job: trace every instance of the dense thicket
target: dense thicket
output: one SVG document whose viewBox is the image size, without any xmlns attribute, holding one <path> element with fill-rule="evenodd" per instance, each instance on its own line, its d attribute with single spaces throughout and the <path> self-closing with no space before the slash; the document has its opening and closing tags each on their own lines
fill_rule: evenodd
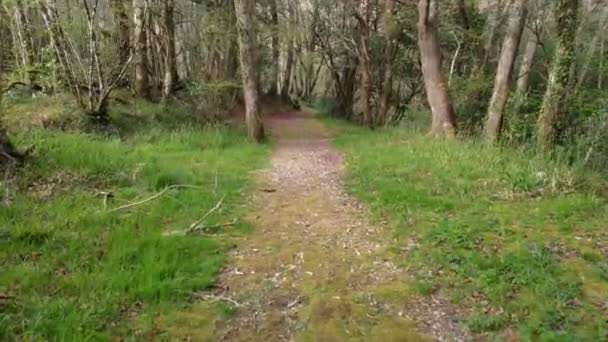
<svg viewBox="0 0 608 342">
<path fill-rule="evenodd" d="M 202 99 L 205 115 L 218 117 L 243 90 L 251 138 L 260 140 L 264 132 L 257 108 L 259 99 L 266 95 L 292 101 L 315 102 L 333 114 L 372 127 L 411 123 L 412 112 L 431 110 L 430 130 L 434 136 L 484 135 L 487 141 L 539 147 L 546 151 L 559 146 L 570 158 L 600 168 L 606 165 L 608 146 L 606 103 L 607 93 L 605 50 L 608 19 L 608 2 L 604 0 L 527 1 L 523 0 L 396 1 L 390 0 L 256 0 L 221 1 L 217 0 L 4 0 L 0 10 L 1 58 L 7 84 L 24 84 L 35 92 L 47 95 L 69 92 L 90 119 L 108 125 L 113 91 L 124 88 L 151 101 L 170 100 L 178 92 L 186 90 Z"/>
</svg>

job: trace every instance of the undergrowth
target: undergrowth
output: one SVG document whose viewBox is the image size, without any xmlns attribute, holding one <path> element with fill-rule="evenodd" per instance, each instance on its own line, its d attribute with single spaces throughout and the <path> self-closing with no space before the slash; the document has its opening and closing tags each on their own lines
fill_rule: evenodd
<svg viewBox="0 0 608 342">
<path fill-rule="evenodd" d="M 250 171 L 260 166 L 267 148 L 249 143 L 241 131 L 222 126 L 163 128 L 159 126 L 140 131 L 133 129 L 129 135 L 114 135 L 32 129 L 28 132 L 14 137 L 19 146 L 35 145 L 35 154 L 15 178 L 5 178 L 1 185 L 3 203 L 0 207 L 0 340 L 109 340 L 119 336 L 148 339 L 159 332 L 154 330 L 154 320 L 161 314 L 181 308 L 192 300 L 192 292 L 210 287 L 222 264 L 229 239 L 208 235 L 167 236 L 162 233 L 186 229 L 218 203 L 225 196 L 222 206 L 205 220 L 206 225 L 229 223 L 242 216 L 241 202 L 250 180 Z M 188 188 L 172 188 L 162 196 L 113 213 L 114 208 L 143 200 L 173 185 L 188 185 Z M 239 221 L 236 226 L 225 228 L 228 233 L 248 228 Z"/>
<path fill-rule="evenodd" d="M 373 131 L 327 119 L 337 133 L 336 143 L 346 153 L 348 164 L 347 188 L 355 195 L 367 203 L 377 217 L 387 218 L 394 228 L 397 241 L 396 251 L 410 250 L 399 257 L 412 272 L 422 296 L 437 292 L 445 293 L 462 311 L 463 319 L 474 332 L 500 338 L 513 331 L 523 340 L 597 341 L 608 339 L 608 250 L 606 181 L 597 175 L 565 166 L 538 156 L 466 141 L 440 141 L 399 129 Z M 411 249 L 399 246 L 417 246 Z"/>
</svg>

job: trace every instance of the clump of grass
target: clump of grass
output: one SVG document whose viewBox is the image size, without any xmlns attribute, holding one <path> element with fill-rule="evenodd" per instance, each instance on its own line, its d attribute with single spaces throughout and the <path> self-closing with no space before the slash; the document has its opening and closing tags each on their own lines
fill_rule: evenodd
<svg viewBox="0 0 608 342">
<path fill-rule="evenodd" d="M 606 199 L 600 194 L 607 183 L 599 177 L 538 156 L 466 141 L 438 141 L 402 130 L 389 129 L 372 132 L 343 123 L 329 122 L 337 132 L 336 144 L 346 152 L 348 164 L 347 186 L 351 192 L 369 204 L 374 214 L 388 218 L 394 227 L 398 241 L 416 240 L 419 246 L 402 257 L 406 263 L 420 274 L 420 284 L 433 284 L 452 297 L 456 303 L 472 309 L 473 315 L 467 319 L 472 330 L 498 336 L 505 329 L 516 330 L 523 340 L 601 340 L 608 336 L 608 323 L 605 319 L 608 300 L 608 281 L 601 270 L 606 264 L 608 208 Z M 422 285 L 418 291 L 423 294 L 433 292 Z"/>
<path fill-rule="evenodd" d="M 11 298 L 0 302 L 0 340 L 109 340 L 117 336 L 134 337 L 150 332 L 155 327 L 136 324 L 140 317 L 154 317 L 159 313 L 178 308 L 188 303 L 192 292 L 209 287 L 222 264 L 228 240 L 198 236 L 163 236 L 163 232 L 184 229 L 201 217 L 225 195 L 223 206 L 207 219 L 209 224 L 229 222 L 241 215 L 240 202 L 250 180 L 249 171 L 260 166 L 266 147 L 248 143 L 243 132 L 223 127 L 184 127 L 173 130 L 160 128 L 134 133 L 122 138 L 75 132 L 35 131 L 15 137 L 21 145 L 36 145 L 36 153 L 11 186 L 19 191 L 5 200 L 11 204 L 0 207 L 0 262 L 1 266 L 0 293 Z M 116 212 L 109 209 L 146 198 L 173 184 L 189 184 L 195 187 L 175 189 L 152 201 Z M 104 210 L 102 192 L 111 192 L 113 196 Z"/>
</svg>

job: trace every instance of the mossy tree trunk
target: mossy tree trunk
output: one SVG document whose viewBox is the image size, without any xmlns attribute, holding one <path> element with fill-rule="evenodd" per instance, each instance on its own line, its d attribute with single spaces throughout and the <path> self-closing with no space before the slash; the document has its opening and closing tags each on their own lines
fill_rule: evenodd
<svg viewBox="0 0 608 342">
<path fill-rule="evenodd" d="M 550 72 L 548 84 L 546 92 L 544 96 L 543 103 L 538 120 L 537 143 L 542 150 L 550 147 L 555 143 L 558 126 L 562 117 L 568 91 L 568 87 L 570 83 L 571 69 L 576 57 L 576 36 L 578 21 L 579 0 L 559 0 L 555 8 L 555 17 L 557 22 L 558 38 L 558 44 L 552 68 Z"/>
</svg>

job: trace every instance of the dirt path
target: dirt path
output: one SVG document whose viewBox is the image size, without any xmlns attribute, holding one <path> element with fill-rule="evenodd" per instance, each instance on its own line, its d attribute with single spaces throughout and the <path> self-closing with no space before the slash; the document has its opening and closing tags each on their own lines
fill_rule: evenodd
<svg viewBox="0 0 608 342">
<path fill-rule="evenodd" d="M 367 209 L 344 192 L 341 182 L 344 165 L 341 154 L 332 147 L 327 130 L 314 118 L 302 113 L 285 113 L 273 117 L 268 123 L 275 146 L 270 167 L 260 172 L 259 189 L 251 198 L 252 216 L 248 218 L 254 227 L 254 232 L 246 237 L 232 253 L 229 267 L 220 278 L 220 285 L 226 289 L 225 295 L 241 304 L 232 318 L 219 327 L 218 339 L 225 341 L 335 341 L 358 340 L 370 341 L 467 340 L 467 334 L 451 317 L 443 302 L 436 299 L 414 300 L 406 274 L 386 249 L 390 245 L 389 234 L 381 227 L 371 225 L 365 217 Z"/>
</svg>

